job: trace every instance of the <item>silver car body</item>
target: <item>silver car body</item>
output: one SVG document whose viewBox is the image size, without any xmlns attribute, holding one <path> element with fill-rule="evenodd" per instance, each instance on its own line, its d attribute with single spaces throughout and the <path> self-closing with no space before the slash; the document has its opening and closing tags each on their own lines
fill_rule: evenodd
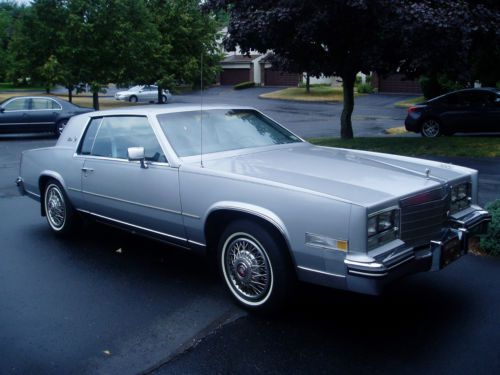
<svg viewBox="0 0 500 375">
<path fill-rule="evenodd" d="M 145 102 L 150 102 L 158 100 L 158 87 L 154 85 L 137 85 L 139 86 L 134 86 L 125 91 L 120 91 L 115 94 L 115 99 L 118 100 L 130 101 Z M 163 94 L 167 102 L 171 100 L 172 96 L 169 90 L 163 90 Z"/>
<path fill-rule="evenodd" d="M 60 182 L 73 205 L 79 211 L 194 251 L 206 252 L 211 220 L 219 213 L 230 213 L 264 220 L 283 236 L 299 279 L 336 288 L 375 294 L 388 282 L 401 276 L 419 271 L 437 270 L 443 267 L 443 253 L 452 240 L 458 244 L 456 258 L 467 253 L 467 235 L 489 220 L 489 215 L 477 205 L 478 171 L 454 165 L 407 157 L 372 152 L 314 146 L 306 142 L 260 147 L 184 157 L 178 157 L 162 130 L 157 117 L 162 114 L 200 109 L 191 105 L 164 108 L 132 108 L 90 113 L 73 117 L 54 147 L 25 151 L 22 156 L 18 185 L 23 193 L 40 200 L 43 179 L 50 177 Z M 152 162 L 146 170 L 136 161 L 79 155 L 77 150 L 89 121 L 95 116 L 118 116 L 139 115 L 146 116 L 169 162 Z M 367 237 L 368 220 L 376 214 L 395 207 L 401 215 L 394 230 L 400 233 L 398 237 L 380 246 L 368 246 Z M 450 189 L 464 183 L 470 187 L 467 207 L 454 213 L 449 210 Z M 211 106 L 203 110 L 227 108 L 223 106 Z"/>
</svg>

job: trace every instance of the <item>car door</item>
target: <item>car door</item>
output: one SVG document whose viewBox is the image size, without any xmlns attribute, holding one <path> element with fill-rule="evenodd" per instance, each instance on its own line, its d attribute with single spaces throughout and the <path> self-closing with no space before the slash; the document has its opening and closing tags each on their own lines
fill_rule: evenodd
<svg viewBox="0 0 500 375">
<path fill-rule="evenodd" d="M 500 132 L 500 94 L 494 93 L 488 93 L 487 99 L 485 107 L 485 115 L 487 122 L 487 127 L 486 131 L 491 132 Z"/>
<path fill-rule="evenodd" d="M 468 132 L 477 132 L 488 131 L 489 126 L 488 109 L 488 92 L 482 91 L 469 91 L 463 98 L 464 107 L 468 110 L 465 111 L 463 120 L 464 122 L 464 127 L 463 131 Z"/>
<path fill-rule="evenodd" d="M 29 131 L 31 124 L 29 118 L 28 112 L 31 100 L 28 96 L 23 98 L 14 98 L 8 101 L 3 104 L 0 110 L 0 131 L 5 132 L 22 132 Z"/>
<path fill-rule="evenodd" d="M 61 105 L 54 100 L 49 98 L 32 98 L 28 115 L 32 124 L 32 131 L 52 131 L 55 129 L 55 125 L 62 111 Z"/>
<path fill-rule="evenodd" d="M 178 245 L 186 245 L 185 235 L 181 211 L 178 169 L 170 166 L 151 126 L 146 116 L 107 116 L 92 119 L 84 137 L 79 153 L 85 159 L 82 171 L 82 191 L 85 210 L 99 217 L 113 221 L 119 224 L 138 229 Z M 147 168 L 141 167 L 141 163 L 129 161 L 127 157 L 128 147 L 144 147 L 147 164 Z"/>
</svg>

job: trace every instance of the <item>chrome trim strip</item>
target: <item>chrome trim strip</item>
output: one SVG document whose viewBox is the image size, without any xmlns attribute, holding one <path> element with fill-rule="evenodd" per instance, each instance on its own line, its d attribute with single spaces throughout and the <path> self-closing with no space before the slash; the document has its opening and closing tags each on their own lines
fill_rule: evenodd
<svg viewBox="0 0 500 375">
<path fill-rule="evenodd" d="M 298 268 L 305 271 L 317 273 L 329 276 L 337 277 L 341 278 L 345 278 L 347 276 L 327 272 L 318 270 L 312 269 L 306 267 L 300 266 L 298 266 Z"/>
<path fill-rule="evenodd" d="M 145 231 L 149 232 L 163 236 L 175 239 L 182 241 L 188 241 L 184 238 L 157 231 L 129 223 L 115 219 L 114 219 L 101 215 L 86 210 L 80 209 L 76 209 L 80 212 L 84 213 L 117 223 L 135 228 Z"/>
<path fill-rule="evenodd" d="M 197 220 L 201 219 L 201 217 L 193 214 L 185 213 L 183 211 L 182 215 L 188 217 L 196 219 L 199 219 Z"/>
<path fill-rule="evenodd" d="M 82 190 L 81 192 L 85 194 L 86 194 L 103 198 L 121 202 L 130 204 L 142 207 L 149 208 L 165 212 L 181 215 L 182 213 L 179 211 L 148 205 L 127 200 L 108 196 L 90 192 Z"/>
<path fill-rule="evenodd" d="M 389 267 L 388 266 L 388 270 L 391 270 L 401 265 L 402 264 L 407 262 L 415 258 L 415 255 L 412 254 L 411 256 L 393 265 Z"/>
<path fill-rule="evenodd" d="M 189 243 L 199 246 L 204 247 L 206 247 L 206 244 L 200 243 L 192 240 L 188 240 L 188 244 Z"/>
<path fill-rule="evenodd" d="M 73 158 L 81 159 L 102 160 L 119 162 L 126 163 L 130 163 L 139 164 L 139 162 L 132 162 L 127 159 L 119 158 L 115 158 L 98 156 L 79 154 L 75 152 L 73 155 Z M 169 167 L 173 168 L 175 167 L 171 167 L 169 163 L 161 162 L 155 162 L 147 161 L 149 166 L 158 166 Z"/>
<path fill-rule="evenodd" d="M 74 188 L 70 187 L 67 187 L 67 189 L 75 192 L 81 192 L 81 190 L 79 189 Z"/>
<path fill-rule="evenodd" d="M 368 273 L 363 272 L 359 271 L 357 271 L 349 269 L 349 273 L 357 275 L 373 277 L 384 277 L 388 275 L 388 273 L 387 272 L 378 274 Z"/>
<path fill-rule="evenodd" d="M 349 259 L 345 259 L 344 262 L 347 265 L 357 266 L 369 268 L 374 268 L 383 269 L 385 266 L 383 264 L 375 262 L 367 263 L 360 262 L 348 260 Z"/>
<path fill-rule="evenodd" d="M 30 195 L 32 195 L 38 198 L 42 198 L 41 197 L 40 195 L 30 191 L 26 189 L 25 188 L 25 192 Z"/>
</svg>

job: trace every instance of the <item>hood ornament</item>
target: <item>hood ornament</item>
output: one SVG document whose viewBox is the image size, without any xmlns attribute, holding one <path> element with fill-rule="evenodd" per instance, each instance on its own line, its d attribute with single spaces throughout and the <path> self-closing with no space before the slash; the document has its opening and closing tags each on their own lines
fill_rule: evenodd
<svg viewBox="0 0 500 375">
<path fill-rule="evenodd" d="M 430 177 L 429 178 L 431 170 L 428 168 L 426 168 L 425 171 L 426 178 L 429 179 Z"/>
</svg>

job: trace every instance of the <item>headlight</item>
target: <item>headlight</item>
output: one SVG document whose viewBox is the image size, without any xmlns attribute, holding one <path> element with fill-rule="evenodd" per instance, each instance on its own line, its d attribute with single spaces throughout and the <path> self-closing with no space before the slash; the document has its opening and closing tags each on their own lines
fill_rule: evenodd
<svg viewBox="0 0 500 375">
<path fill-rule="evenodd" d="M 456 185 L 451 188 L 451 195 L 450 193 L 451 198 L 450 209 L 451 215 L 466 208 L 470 206 L 471 202 L 471 186 L 470 182 L 467 182 Z"/>
<path fill-rule="evenodd" d="M 400 228 L 399 230 L 400 214 L 399 208 L 393 208 L 384 211 L 369 215 L 367 225 L 368 249 L 372 249 L 399 238 Z"/>
</svg>

